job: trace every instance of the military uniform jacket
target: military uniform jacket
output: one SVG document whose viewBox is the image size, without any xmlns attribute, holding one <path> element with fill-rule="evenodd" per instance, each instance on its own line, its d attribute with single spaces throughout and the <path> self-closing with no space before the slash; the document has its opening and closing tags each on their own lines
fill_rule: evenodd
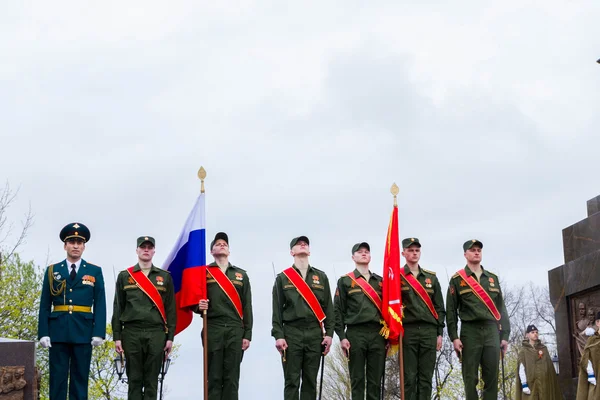
<svg viewBox="0 0 600 400">
<path fill-rule="evenodd" d="M 318 321 L 314 313 L 289 279 L 282 273 L 277 275 L 273 289 L 273 302 L 272 329 L 271 334 L 276 339 L 284 339 L 283 325 L 287 324 L 304 324 L 307 326 L 314 324 L 319 327 Z M 323 322 L 326 336 L 332 336 L 334 331 L 335 321 L 335 314 L 333 309 L 332 298 L 328 278 L 324 272 L 309 265 L 305 281 L 313 292 L 318 300 L 326 316 Z M 301 275 L 297 267 L 294 264 L 292 267 Z"/>
<path fill-rule="evenodd" d="M 600 388 L 598 388 L 600 368 L 600 336 L 597 331 L 593 336 L 589 337 L 585 347 L 579 366 L 579 371 L 577 391 L 576 400 L 600 400 Z M 587 369 L 588 361 L 591 361 L 595 377 L 596 377 L 597 385 L 593 385 L 588 382 L 588 378 Z"/>
<path fill-rule="evenodd" d="M 408 283 L 402 276 L 401 281 L 401 291 L 403 310 L 404 315 L 403 320 L 403 324 L 418 323 L 428 323 L 437 326 L 437 335 L 441 336 L 443 332 L 444 324 L 446 313 L 444 306 L 439 280 L 434 272 L 424 269 L 419 266 L 419 272 L 415 278 L 420 282 L 432 301 L 434 308 L 438 315 L 437 320 L 433 315 L 425 303 L 412 287 Z M 408 265 L 404 265 L 404 271 L 406 275 L 412 274 Z"/>
<path fill-rule="evenodd" d="M 224 275 L 231 281 L 239 296 L 241 301 L 243 314 L 243 321 L 240 317 L 234 305 L 227 295 L 221 288 L 215 279 L 207 274 L 207 297 L 210 301 L 207 313 L 208 323 L 220 326 L 242 326 L 244 330 L 243 339 L 252 340 L 253 317 L 251 287 L 248 275 L 246 271 L 229 263 Z M 207 266 L 214 267 L 219 267 L 213 262 Z M 200 312 L 196 307 L 195 312 Z"/>
<path fill-rule="evenodd" d="M 451 277 L 448 290 L 446 310 L 447 316 L 448 333 L 452 341 L 459 338 L 457 328 L 459 316 L 462 322 L 497 322 L 501 328 L 500 340 L 508 340 L 510 333 L 510 324 L 498 278 L 496 275 L 486 270 L 482 267 L 482 273 L 479 283 L 482 287 L 489 295 L 496 306 L 502 317 L 499 322 L 495 319 L 487 307 L 473 292 L 469 285 L 462 278 L 458 273 Z M 477 276 L 472 272 L 468 266 L 464 266 L 467 276 L 472 276 L 477 282 Z"/>
<path fill-rule="evenodd" d="M 120 272 L 117 278 L 113 308 L 112 324 L 114 340 L 121 340 L 123 325 L 130 323 L 140 323 L 149 325 L 164 326 L 165 324 L 160 312 L 154 303 L 137 285 L 127 270 Z M 152 265 L 149 273 L 147 277 L 156 288 L 162 299 L 165 310 L 166 318 L 166 328 L 167 340 L 173 340 L 176 326 L 176 310 L 173 281 L 169 272 Z M 140 271 L 141 267 L 137 263 L 134 267 L 134 272 Z"/>
<path fill-rule="evenodd" d="M 346 338 L 346 327 L 350 325 L 370 324 L 378 324 L 382 321 L 382 316 L 379 310 L 373 302 L 355 282 L 349 276 L 345 275 L 338 279 L 334 301 L 335 319 L 335 331 L 341 341 Z M 382 294 L 382 277 L 376 274 L 371 272 L 368 283 L 381 298 Z M 367 280 L 356 268 L 353 273 L 357 279 Z"/>
<path fill-rule="evenodd" d="M 81 259 L 76 278 L 71 282 L 66 260 L 48 267 L 45 272 L 41 295 L 38 325 L 38 338 L 49 336 L 52 343 L 72 343 L 77 344 L 90 343 L 93 337 L 105 338 L 106 328 L 106 308 L 105 289 L 102 269 Z M 62 311 L 54 311 L 52 307 L 60 305 L 92 307 L 92 312 Z"/>
<path fill-rule="evenodd" d="M 525 374 L 527 378 L 527 384 L 531 391 L 531 397 L 536 399 L 551 400 L 559 400 L 563 398 L 559 387 L 557 375 L 547 349 L 539 340 L 532 346 L 528 340 L 524 340 L 518 356 L 517 372 L 520 364 L 523 364 L 525 368 Z M 520 400 L 530 398 L 522 393 L 522 383 L 518 371 L 516 375 L 517 382 L 516 387 L 516 400 Z"/>
</svg>

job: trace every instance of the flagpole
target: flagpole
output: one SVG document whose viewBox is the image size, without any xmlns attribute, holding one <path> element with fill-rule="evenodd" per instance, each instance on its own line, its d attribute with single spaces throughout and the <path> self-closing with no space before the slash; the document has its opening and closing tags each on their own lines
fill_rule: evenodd
<svg viewBox="0 0 600 400">
<path fill-rule="evenodd" d="M 204 400 L 208 400 L 208 337 L 207 314 L 207 310 L 203 310 L 202 316 L 203 322 L 203 345 L 204 383 Z M 201 181 L 201 194 L 205 193 L 204 179 L 206 178 L 206 170 L 201 166 L 198 172 L 198 176 Z"/>
<path fill-rule="evenodd" d="M 399 369 L 401 400 L 405 400 L 404 383 L 404 372 L 403 349 L 403 332 L 400 332 L 399 341 L 398 346 L 399 344 L 399 351 L 398 355 Z M 394 208 L 397 208 L 398 205 L 397 200 L 397 196 L 399 192 L 399 188 L 395 182 L 392 186 L 390 191 L 394 198 Z"/>
</svg>

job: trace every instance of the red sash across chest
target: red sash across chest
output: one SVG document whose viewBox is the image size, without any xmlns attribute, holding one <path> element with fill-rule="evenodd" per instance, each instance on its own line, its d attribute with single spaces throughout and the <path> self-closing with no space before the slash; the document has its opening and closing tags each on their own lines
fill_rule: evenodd
<svg viewBox="0 0 600 400">
<path fill-rule="evenodd" d="M 231 281 L 221 269 L 220 267 L 216 266 L 208 266 L 207 270 L 227 296 L 230 300 L 234 306 L 240 318 L 243 320 L 243 309 L 241 299 L 238 292 Z"/>
<path fill-rule="evenodd" d="M 364 279 L 360 279 L 354 275 L 354 271 L 347 274 L 347 275 L 355 284 L 361 288 L 363 292 L 373 303 L 381 314 L 381 306 L 382 302 L 381 298 L 371 285 Z"/>
<path fill-rule="evenodd" d="M 406 281 L 413 289 L 426 305 L 433 316 L 437 321 L 438 317 L 438 314 L 433 304 L 431 299 L 426 290 L 423 286 L 416 278 L 412 273 L 406 275 L 404 268 L 401 268 L 400 271 L 401 275 Z"/>
<path fill-rule="evenodd" d="M 319 302 L 314 293 L 299 273 L 292 267 L 291 267 L 283 271 L 283 273 L 290 281 L 296 288 L 314 314 L 321 326 L 323 326 L 323 321 L 325 320 L 326 316 Z"/>
<path fill-rule="evenodd" d="M 492 299 L 482 286 L 471 276 L 467 276 L 467 275 L 464 269 L 457 272 L 469 286 L 473 291 L 474 294 L 483 302 L 494 317 L 498 322 L 501 318 L 501 315 Z"/>
<path fill-rule="evenodd" d="M 129 274 L 136 284 L 149 298 L 156 306 L 160 313 L 165 324 L 165 326 L 167 322 L 165 309 L 163 301 L 161 296 L 157 289 L 154 285 L 144 273 L 140 270 L 134 272 L 134 266 L 127 269 Z"/>
</svg>

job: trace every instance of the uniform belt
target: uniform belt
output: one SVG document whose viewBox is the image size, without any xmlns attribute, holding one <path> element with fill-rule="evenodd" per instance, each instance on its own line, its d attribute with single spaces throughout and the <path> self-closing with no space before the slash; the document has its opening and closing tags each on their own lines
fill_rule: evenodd
<svg viewBox="0 0 600 400">
<path fill-rule="evenodd" d="M 54 306 L 53 311 L 60 312 L 67 312 L 67 311 L 71 313 L 74 312 L 84 312 L 91 313 L 92 311 L 92 307 L 90 306 L 65 305 L 64 305 L 58 305 Z"/>
</svg>

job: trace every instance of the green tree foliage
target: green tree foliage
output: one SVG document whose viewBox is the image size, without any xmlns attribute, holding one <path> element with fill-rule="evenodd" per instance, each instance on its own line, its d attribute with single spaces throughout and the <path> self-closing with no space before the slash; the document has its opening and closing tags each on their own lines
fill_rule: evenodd
<svg viewBox="0 0 600 400">
<path fill-rule="evenodd" d="M 33 341 L 37 341 L 37 330 L 39 303 L 43 273 L 33 262 L 23 262 L 16 252 L 1 264 L 0 285 L 0 337 Z M 47 393 L 48 352 L 37 346 L 36 353 L 37 366 L 42 377 L 40 391 L 42 393 Z"/>
<path fill-rule="evenodd" d="M 127 385 L 119 380 L 114 370 L 114 360 L 116 356 L 114 343 L 112 340 L 112 325 L 107 324 L 106 340 L 103 345 L 94 348 L 92 358 L 90 369 L 89 394 L 90 400 L 123 400 L 127 398 Z"/>
</svg>

